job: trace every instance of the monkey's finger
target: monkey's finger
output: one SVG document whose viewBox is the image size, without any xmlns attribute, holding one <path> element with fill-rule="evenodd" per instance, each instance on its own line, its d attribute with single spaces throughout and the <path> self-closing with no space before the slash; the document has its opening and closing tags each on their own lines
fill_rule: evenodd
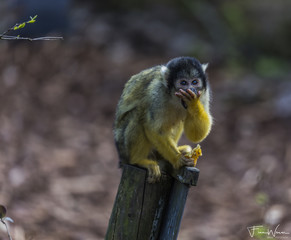
<svg viewBox="0 0 291 240">
<path fill-rule="evenodd" d="M 181 159 L 182 165 L 192 167 L 194 166 L 194 162 L 192 158 L 190 158 L 182 157 Z"/>
<path fill-rule="evenodd" d="M 175 92 L 175 95 L 180 98 L 183 99 L 183 95 L 181 93 L 177 92 Z"/>
<path fill-rule="evenodd" d="M 154 177 L 149 175 L 147 179 L 148 184 L 149 183 L 153 183 L 157 182 L 155 178 Z"/>
<path fill-rule="evenodd" d="M 186 162 L 186 166 L 193 167 L 195 166 L 194 160 L 193 159 L 189 159 L 191 160 Z"/>
<path fill-rule="evenodd" d="M 189 101 L 189 99 L 185 97 L 185 96 L 180 93 L 177 93 L 176 91 L 175 95 L 179 98 L 183 100 L 185 102 Z"/>
<path fill-rule="evenodd" d="M 186 99 L 186 100 L 190 101 L 192 99 L 191 95 L 187 92 L 181 89 L 179 91 Z"/>
<path fill-rule="evenodd" d="M 187 104 L 185 103 L 191 101 L 191 97 L 190 99 L 188 95 L 188 97 L 183 95 L 182 93 L 178 92 L 176 92 L 175 95 L 181 99 L 182 99 L 185 104 Z"/>
<path fill-rule="evenodd" d="M 148 183 L 153 183 L 157 182 L 157 178 L 155 176 L 152 170 L 149 169 L 148 171 L 148 175 L 147 179 Z"/>
<path fill-rule="evenodd" d="M 150 166 L 148 169 L 148 174 L 147 181 L 150 183 L 155 183 L 160 181 L 161 175 L 160 169 L 159 166 Z"/>
<path fill-rule="evenodd" d="M 200 95 L 198 95 L 198 92 L 196 93 L 190 89 L 185 90 L 187 91 L 187 92 L 191 97 L 193 99 L 199 98 Z"/>
</svg>

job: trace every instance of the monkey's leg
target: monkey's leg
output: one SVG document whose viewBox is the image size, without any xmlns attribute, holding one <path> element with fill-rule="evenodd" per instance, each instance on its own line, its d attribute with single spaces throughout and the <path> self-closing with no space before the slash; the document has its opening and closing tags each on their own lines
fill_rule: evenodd
<svg viewBox="0 0 291 240">
<path fill-rule="evenodd" d="M 140 139 L 135 143 L 133 145 L 131 149 L 130 158 L 130 164 L 134 164 L 147 169 L 148 171 L 148 176 L 147 181 L 150 183 L 158 182 L 160 180 L 161 174 L 160 168 L 157 162 L 148 158 L 149 153 L 151 149 L 151 145 L 149 143 L 145 138 L 140 135 Z"/>
<path fill-rule="evenodd" d="M 155 131 L 146 128 L 145 132 L 147 137 L 156 150 L 169 162 L 170 162 L 175 169 L 177 169 L 183 166 L 193 166 L 193 161 L 183 156 L 183 155 L 179 150 L 174 140 L 168 135 L 158 133 Z"/>
<path fill-rule="evenodd" d="M 173 131 L 172 130 L 172 135 L 173 139 L 176 144 L 177 145 L 180 138 L 182 134 L 184 126 L 183 123 L 179 123 L 181 124 L 178 124 L 176 128 L 172 129 Z M 183 146 L 178 146 L 177 148 L 181 154 L 185 156 L 187 155 L 191 155 L 192 150 L 191 146 L 187 145 L 181 145 Z"/>
</svg>

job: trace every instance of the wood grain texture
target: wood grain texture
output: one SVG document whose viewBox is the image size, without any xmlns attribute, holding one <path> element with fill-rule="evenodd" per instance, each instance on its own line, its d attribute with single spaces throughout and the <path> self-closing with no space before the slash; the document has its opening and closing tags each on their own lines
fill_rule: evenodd
<svg viewBox="0 0 291 240">
<path fill-rule="evenodd" d="M 152 184 L 146 182 L 147 174 L 145 169 L 130 165 L 124 165 L 123 172 L 115 201 L 105 239 L 108 240 L 159 240 L 168 240 L 177 239 L 180 225 L 188 193 L 190 186 L 196 186 L 199 174 L 199 170 L 195 168 L 183 168 L 170 174 L 164 174 L 160 182 Z"/>
</svg>

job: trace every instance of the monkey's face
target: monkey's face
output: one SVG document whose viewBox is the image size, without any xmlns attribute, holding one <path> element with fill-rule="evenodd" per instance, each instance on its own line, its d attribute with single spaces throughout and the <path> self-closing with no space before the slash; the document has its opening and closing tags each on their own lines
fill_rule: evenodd
<svg viewBox="0 0 291 240">
<path fill-rule="evenodd" d="M 183 79 L 178 79 L 174 84 L 175 92 L 175 96 L 176 96 L 181 99 L 181 103 L 184 108 L 187 109 L 187 102 L 191 100 L 196 98 L 200 98 L 200 95 L 204 93 L 203 89 L 204 89 L 202 80 L 198 78 L 181 78 Z"/>
<path fill-rule="evenodd" d="M 201 79 L 197 78 L 189 78 L 191 79 L 182 78 L 177 80 L 174 85 L 175 89 L 175 91 L 179 91 L 181 89 L 185 91 L 187 91 L 187 89 L 188 89 L 195 93 L 193 94 L 199 95 L 203 89 L 203 83 Z"/>
<path fill-rule="evenodd" d="M 193 99 L 198 98 L 202 99 L 204 95 L 207 95 L 208 88 L 208 84 L 206 75 L 205 71 L 208 65 L 209 64 L 201 64 L 197 59 L 190 57 L 179 57 L 171 60 L 167 63 L 167 65 L 162 67 L 161 71 L 164 76 L 166 80 L 166 84 L 170 94 L 172 94 L 181 99 L 182 106 L 187 108 L 187 101 L 191 101 Z"/>
<path fill-rule="evenodd" d="M 162 71 L 166 73 L 166 76 L 168 89 L 173 90 L 176 92 L 180 90 L 184 90 L 185 91 L 189 89 L 197 95 L 200 90 L 201 94 L 207 87 L 207 84 L 205 71 L 207 67 L 207 64 L 201 64 L 197 59 L 189 57 L 181 57 L 170 60 L 164 70 Z"/>
</svg>

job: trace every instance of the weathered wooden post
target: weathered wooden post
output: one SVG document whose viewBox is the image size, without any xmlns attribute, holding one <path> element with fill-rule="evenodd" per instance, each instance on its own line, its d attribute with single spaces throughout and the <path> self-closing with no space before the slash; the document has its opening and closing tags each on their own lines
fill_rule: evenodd
<svg viewBox="0 0 291 240">
<path fill-rule="evenodd" d="M 153 184 L 147 183 L 146 178 L 146 170 L 130 165 L 124 165 L 123 172 L 112 212 L 105 240 L 168 240 L 177 239 L 179 229 L 187 196 L 190 186 L 196 186 L 198 180 L 199 172 L 198 168 L 185 167 L 164 176 L 161 182 Z"/>
</svg>

